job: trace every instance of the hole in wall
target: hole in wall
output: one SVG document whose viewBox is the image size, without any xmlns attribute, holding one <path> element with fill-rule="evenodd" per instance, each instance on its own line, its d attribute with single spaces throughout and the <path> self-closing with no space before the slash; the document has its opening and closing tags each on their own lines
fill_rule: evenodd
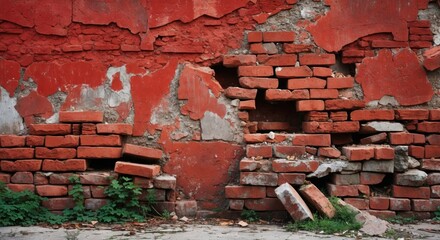
<svg viewBox="0 0 440 240">
<path fill-rule="evenodd" d="M 230 68 L 224 67 L 222 63 L 221 63 L 211 66 L 215 73 L 215 79 L 219 82 L 223 89 L 225 89 L 229 87 L 240 87 L 239 82 L 238 74 L 237 73 L 237 68 Z"/>
<path fill-rule="evenodd" d="M 87 166 L 87 171 L 113 171 L 115 166 L 115 164 L 116 162 L 122 160 L 120 159 L 88 159 L 87 162 L 88 168 Z"/>
</svg>

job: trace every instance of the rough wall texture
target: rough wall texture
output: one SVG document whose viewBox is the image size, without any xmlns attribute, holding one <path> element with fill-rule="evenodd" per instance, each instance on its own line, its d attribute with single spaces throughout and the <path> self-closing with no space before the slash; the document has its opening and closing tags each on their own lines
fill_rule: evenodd
<svg viewBox="0 0 440 240">
<path fill-rule="evenodd" d="M 273 191 L 275 187 L 286 182 L 300 186 L 306 179 L 318 183 L 327 183 L 328 192 L 384 216 L 413 212 L 425 217 L 440 204 L 439 181 L 438 117 L 440 80 L 440 9 L 438 1 L 418 0 L 374 1 L 352 0 L 257 0 L 213 1 L 191 0 L 167 1 L 132 0 L 128 1 L 48 0 L 0 0 L 0 135 L 0 177 L 14 189 L 33 189 L 42 194 L 53 185 L 60 188 L 54 196 L 55 211 L 68 206 L 67 182 L 53 183 L 46 177 L 53 172 L 88 174 L 116 172 L 120 174 L 137 176 L 146 188 L 156 187 L 166 209 L 197 204 L 199 210 L 220 208 L 238 210 L 245 208 L 262 211 L 283 210 Z M 111 147 L 114 154 L 104 163 L 95 156 L 81 155 L 82 148 L 91 146 L 81 140 L 87 133 L 94 137 L 118 138 L 121 142 L 112 147 L 105 140 L 93 147 Z M 124 123 L 129 132 L 100 132 L 96 122 Z M 345 165 L 328 177 L 305 176 L 323 165 L 337 165 Z M 67 115 L 82 112 L 103 113 L 103 119 L 65 119 Z M 50 146 L 53 135 L 61 135 L 78 142 L 65 146 Z M 59 123 L 69 125 L 70 132 L 35 132 L 34 126 L 56 130 Z M 142 147 L 163 152 L 160 156 L 138 153 Z M 391 203 L 388 207 L 373 205 L 382 198 Z M 131 159 L 132 155 L 148 159 L 147 164 Z M 175 175 L 176 186 L 169 186 L 171 181 L 166 174 Z M 16 149 L 26 148 L 29 155 L 21 156 Z M 404 195 L 413 189 L 426 195 Z M 89 202 L 99 204 L 92 190 Z M 413 175 L 425 176 L 421 182 L 414 180 Z M 57 165 L 54 171 L 44 166 Z M 160 178 L 168 179 L 165 188 Z M 85 183 L 91 189 L 95 183 Z M 397 202 L 408 205 L 397 207 Z M 71 164 L 82 167 L 72 169 Z M 249 197 L 254 190 L 259 193 Z"/>
</svg>

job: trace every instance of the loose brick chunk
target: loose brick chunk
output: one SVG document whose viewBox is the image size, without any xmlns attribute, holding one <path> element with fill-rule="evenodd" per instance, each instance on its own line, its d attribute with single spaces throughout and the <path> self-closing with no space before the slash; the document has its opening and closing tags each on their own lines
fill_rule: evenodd
<svg viewBox="0 0 440 240">
<path fill-rule="evenodd" d="M 319 161 L 315 160 L 299 160 L 291 161 L 283 159 L 272 160 L 272 170 L 275 172 L 306 172 L 304 173 L 310 172 L 314 172 L 319 166 Z"/>
<path fill-rule="evenodd" d="M 297 89 L 321 89 L 325 88 L 326 84 L 327 84 L 326 80 L 314 77 L 309 77 L 307 78 L 301 78 L 289 79 L 287 83 L 287 88 L 292 90 Z"/>
<path fill-rule="evenodd" d="M 251 99 L 255 99 L 257 94 L 257 90 L 255 89 L 248 89 L 236 87 L 228 87 L 225 91 L 225 96 L 229 97 L 227 98 L 238 99 L 248 100 Z"/>
<path fill-rule="evenodd" d="M 387 138 L 387 134 L 385 133 L 380 133 L 361 139 L 360 142 L 362 144 L 366 144 L 381 143 L 386 142 Z"/>
<path fill-rule="evenodd" d="M 69 124 L 31 124 L 29 128 L 29 130 L 30 134 L 35 135 L 66 135 L 71 133 L 71 125 Z"/>
<path fill-rule="evenodd" d="M 336 213 L 336 210 L 327 198 L 316 186 L 312 184 L 307 184 L 309 185 L 303 185 L 300 189 L 299 191 L 304 198 L 305 198 L 307 202 L 311 203 L 321 214 L 329 218 L 333 218 Z"/>
<path fill-rule="evenodd" d="M 380 120 L 394 120 L 394 111 L 392 110 L 354 110 L 350 115 L 351 119 L 354 120 L 361 121 Z"/>
<path fill-rule="evenodd" d="M 341 78 L 327 78 L 327 88 L 332 89 L 337 89 L 352 88 L 354 85 L 354 78 L 350 77 L 343 77 Z"/>
<path fill-rule="evenodd" d="M 42 171 L 56 171 L 60 172 L 75 171 L 85 171 L 87 168 L 87 164 L 85 159 L 68 159 L 64 161 L 45 159 L 47 160 L 43 160 Z"/>
<path fill-rule="evenodd" d="M 324 101 L 320 100 L 301 100 L 296 102 L 296 110 L 299 111 L 319 111 L 324 110 Z"/>
<path fill-rule="evenodd" d="M 239 80 L 240 86 L 247 88 L 251 88 L 268 89 L 274 89 L 278 88 L 278 79 L 274 78 L 267 78 L 247 77 L 241 77 Z"/>
<path fill-rule="evenodd" d="M 246 66 L 255 65 L 256 63 L 256 56 L 254 55 L 227 55 L 223 56 L 223 65 L 226 67 L 231 67 Z"/>
<path fill-rule="evenodd" d="M 342 151 L 345 156 L 351 161 L 357 161 L 368 160 L 374 158 L 375 149 L 372 147 L 368 147 L 360 146 L 358 147 L 343 147 Z"/>
<path fill-rule="evenodd" d="M 70 123 L 74 122 L 78 123 L 79 122 L 88 122 L 99 123 L 103 122 L 103 112 L 94 112 L 90 111 L 78 112 L 59 111 L 59 121 L 62 122 L 66 122 Z"/>
<path fill-rule="evenodd" d="M 82 146 L 121 146 L 121 137 L 118 135 L 109 135 L 105 136 L 97 135 L 82 135 L 80 138 L 80 142 Z"/>
<path fill-rule="evenodd" d="M 278 78 L 285 78 L 304 77 L 310 77 L 313 75 L 312 71 L 309 67 L 305 66 L 302 66 L 298 67 L 278 67 L 275 69 L 275 73 Z M 295 64 L 296 63 L 292 64 L 295 65 Z"/>
<path fill-rule="evenodd" d="M 309 146 L 330 146 L 331 144 L 331 138 L 330 134 L 296 134 L 293 136 L 292 145 Z"/>
<path fill-rule="evenodd" d="M 30 159 L 34 157 L 34 149 L 32 148 L 0 148 L 0 159 Z"/>
<path fill-rule="evenodd" d="M 226 198 L 237 198 L 241 199 L 258 198 L 265 198 L 266 196 L 266 187 L 250 186 L 226 186 L 225 189 L 225 194 Z"/>
<path fill-rule="evenodd" d="M 26 137 L 25 136 L 7 135 L 0 135 L 0 146 L 3 147 L 24 147 L 25 145 L 25 141 Z"/>
<path fill-rule="evenodd" d="M 312 219 L 313 221 L 313 216 L 310 210 L 307 205 L 304 201 L 292 186 L 286 183 L 275 189 L 275 193 L 291 216 L 295 221 L 299 221 L 307 219 Z"/>
<path fill-rule="evenodd" d="M 241 172 L 240 175 L 240 184 L 248 185 L 261 186 L 277 186 L 278 182 L 278 175 L 275 173 L 252 172 Z"/>
<path fill-rule="evenodd" d="M 98 134 L 109 134 L 128 135 L 132 135 L 133 126 L 130 124 L 118 123 L 115 123 L 111 124 L 98 124 L 96 125 Z"/>
<path fill-rule="evenodd" d="M 131 144 L 125 144 L 124 149 L 124 154 L 127 154 L 140 157 L 154 159 L 161 159 L 163 155 L 163 154 L 162 150 L 148 147 L 139 146 Z"/>
<path fill-rule="evenodd" d="M 159 174 L 161 169 L 159 165 L 148 165 L 125 162 L 121 162 L 119 161 L 117 162 L 116 162 L 114 171 L 117 173 L 125 174 L 149 178 L 153 178 L 155 176 Z"/>
<path fill-rule="evenodd" d="M 395 110 L 396 115 L 396 119 L 401 120 L 427 120 L 429 117 L 429 110 L 427 109 L 398 109 L 400 110 Z"/>
<path fill-rule="evenodd" d="M 262 54 L 258 55 L 257 60 L 258 61 L 260 65 L 275 66 L 293 66 L 295 65 L 297 60 L 297 56 L 294 54 L 285 54 L 265 55 L 260 55 Z"/>
<path fill-rule="evenodd" d="M 238 75 L 240 76 L 259 77 L 266 77 L 274 75 L 274 72 L 272 67 L 270 66 L 239 66 L 238 69 Z"/>
<path fill-rule="evenodd" d="M 335 59 L 335 55 L 333 54 L 317 54 L 312 53 L 308 54 L 301 54 L 299 58 L 300 64 L 303 65 L 331 65 L 335 64 L 336 60 Z"/>
</svg>

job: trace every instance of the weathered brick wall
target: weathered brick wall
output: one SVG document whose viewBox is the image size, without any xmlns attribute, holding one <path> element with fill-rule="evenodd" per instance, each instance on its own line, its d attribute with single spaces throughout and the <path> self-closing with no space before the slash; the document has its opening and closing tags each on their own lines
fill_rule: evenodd
<svg viewBox="0 0 440 240">
<path fill-rule="evenodd" d="M 102 186 L 109 184 L 102 175 L 131 175 L 146 188 L 155 188 L 162 207 L 195 216 L 197 210 L 230 209 L 234 211 L 246 208 L 261 211 L 284 210 L 274 193 L 273 188 L 287 181 L 296 187 L 309 180 L 358 207 L 379 215 L 412 214 L 426 218 L 440 203 L 438 191 L 440 170 L 439 123 L 440 46 L 439 1 L 419 0 L 373 1 L 351 0 L 246 0 L 197 2 L 190 0 L 180 2 L 139 0 L 127 1 L 56 1 L 52 0 L 28 1 L 0 0 L 0 167 L 1 180 L 13 189 L 29 189 L 50 197 L 48 207 L 55 211 L 69 206 L 67 175 L 78 174 L 82 179 L 90 208 L 103 204 Z M 326 165 L 335 170 L 327 176 L 307 175 Z"/>
</svg>

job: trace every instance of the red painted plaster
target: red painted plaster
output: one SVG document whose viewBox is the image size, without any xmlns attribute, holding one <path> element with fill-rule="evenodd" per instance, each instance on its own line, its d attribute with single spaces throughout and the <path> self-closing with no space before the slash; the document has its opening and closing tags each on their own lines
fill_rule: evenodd
<svg viewBox="0 0 440 240">
<path fill-rule="evenodd" d="M 20 66 L 17 62 L 5 60 L 0 60 L 0 86 L 7 90 L 11 98 L 14 94 L 15 90 L 18 86 L 20 77 L 20 71 L 21 67 Z"/>
<path fill-rule="evenodd" d="M 48 99 L 40 95 L 37 92 L 33 91 L 30 94 L 22 98 L 18 99 L 17 104 L 15 107 L 20 116 L 24 118 L 26 125 L 34 123 L 35 117 L 49 118 L 53 113 L 53 109 L 52 105 L 48 100 Z"/>
</svg>

